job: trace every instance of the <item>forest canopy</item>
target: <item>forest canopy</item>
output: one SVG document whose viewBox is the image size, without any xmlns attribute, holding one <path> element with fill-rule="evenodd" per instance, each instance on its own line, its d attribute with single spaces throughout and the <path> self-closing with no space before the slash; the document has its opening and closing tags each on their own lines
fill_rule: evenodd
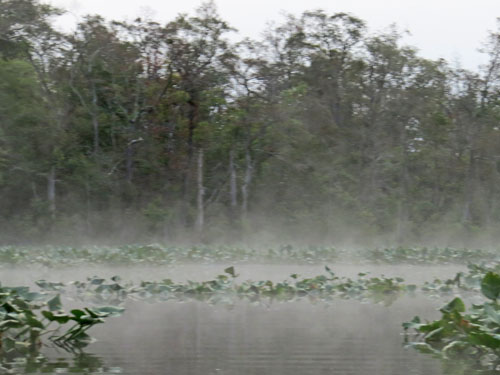
<svg viewBox="0 0 500 375">
<path fill-rule="evenodd" d="M 370 34 L 363 20 L 349 14 L 318 11 L 286 16 L 281 22 L 268 28 L 259 40 L 234 41 L 235 30 L 218 15 L 214 2 L 203 3 L 194 15 L 180 14 L 164 25 L 144 17 L 129 21 L 108 21 L 97 15 L 86 16 L 71 33 L 58 32 L 54 22 L 64 11 L 33 0 L 0 0 L 0 242 L 71 241 L 251 241 L 358 242 L 426 243 L 467 244 L 497 240 L 500 215 L 500 30 L 491 32 L 482 49 L 489 61 L 475 72 L 457 68 L 443 59 L 436 61 L 420 57 L 415 48 L 403 45 L 397 29 Z"/>
</svg>

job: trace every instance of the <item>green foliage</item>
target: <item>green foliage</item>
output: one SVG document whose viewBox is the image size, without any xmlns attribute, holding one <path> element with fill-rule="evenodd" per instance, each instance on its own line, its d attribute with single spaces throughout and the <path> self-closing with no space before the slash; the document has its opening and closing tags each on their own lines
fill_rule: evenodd
<svg viewBox="0 0 500 375">
<path fill-rule="evenodd" d="M 498 33 L 493 32 L 486 50 L 490 59 L 484 72 L 473 73 L 451 68 L 446 62 L 421 58 L 413 48 L 401 45 L 401 36 L 394 30 L 371 36 L 362 20 L 348 14 L 309 10 L 270 29 L 262 40 L 232 44 L 225 36 L 234 30 L 220 17 L 212 3 L 203 4 L 194 16 L 180 15 L 164 25 L 152 21 L 110 22 L 97 15 L 82 19 L 73 35 L 65 35 L 54 30 L 52 17 L 63 12 L 34 0 L 8 0 L 0 2 L 0 235 L 4 243 L 59 239 L 64 232 L 80 241 L 129 234 L 125 241 L 179 238 L 192 230 L 200 214 L 206 216 L 197 236 L 199 241 L 211 241 L 224 235 L 231 239 L 258 236 L 261 228 L 271 228 L 277 239 L 318 241 L 395 236 L 400 245 L 452 232 L 452 241 L 460 245 L 497 236 L 495 229 L 499 222 L 500 176 L 496 159 L 499 151 L 498 112 Z M 199 181 L 194 156 L 201 147 L 205 157 Z"/>
<path fill-rule="evenodd" d="M 459 249 L 447 247 L 443 248 L 433 247 L 435 248 L 421 247 L 400 247 L 379 249 L 378 248 L 366 250 L 363 256 L 376 263 L 400 264 L 458 264 L 463 263 L 465 264 L 473 262 L 496 260 L 499 257 L 496 251 L 477 249 L 471 249 L 463 248 Z"/>
<path fill-rule="evenodd" d="M 481 283 L 481 292 L 488 298 L 496 302 L 496 301 L 500 295 L 500 275 L 492 272 L 488 272 L 484 277 Z"/>
<path fill-rule="evenodd" d="M 2 265 L 17 265 L 36 264 L 49 267 L 68 266 L 75 266 L 88 264 L 129 265 L 143 264 L 160 265 L 183 263 L 216 263 L 227 262 L 250 263 L 290 263 L 319 264 L 335 261 L 342 252 L 334 247 L 296 247 L 289 245 L 273 248 L 261 249 L 246 247 L 224 246 L 198 246 L 186 247 L 151 244 L 149 245 L 128 245 L 117 247 L 98 246 L 78 247 L 62 247 L 52 246 L 34 247 L 0 246 L 0 261 Z"/>
<path fill-rule="evenodd" d="M 324 264 L 343 260 L 367 262 L 375 264 L 463 264 L 473 261 L 493 262 L 491 266 L 486 265 L 468 264 L 469 272 L 459 274 L 452 280 L 436 280 L 433 287 L 428 283 L 429 289 L 441 285 L 455 286 L 465 289 L 478 289 L 480 281 L 488 271 L 498 272 L 498 267 L 494 265 L 499 255 L 494 251 L 445 248 L 392 248 L 368 250 L 349 251 L 330 246 L 310 246 L 306 247 L 287 245 L 275 247 L 220 246 L 179 246 L 155 244 L 143 245 L 67 247 L 59 246 L 0 246 L 0 266 L 25 265 L 29 264 L 49 267 L 72 266 L 91 264 L 116 265 L 133 265 L 140 264 L 163 265 L 182 263 L 239 263 L 316 264 Z M 152 224 L 157 225 L 164 223 L 165 217 L 161 215 L 151 217 Z"/>
<path fill-rule="evenodd" d="M 42 344 L 42 336 L 47 335 L 50 342 L 59 347 L 72 351 L 83 347 L 91 342 L 91 337 L 87 335 L 86 331 L 95 325 L 104 322 L 104 318 L 119 315 L 123 312 L 123 308 L 113 307 L 100 307 L 71 310 L 69 314 L 63 311 L 60 293 L 53 296 L 44 292 L 40 293 L 32 292 L 26 287 L 0 287 L 0 358 L 7 354 L 17 353 L 27 355 L 37 353 Z M 71 321 L 74 325 L 70 328 L 62 331 L 64 325 Z M 40 284 L 48 290 L 55 290 L 47 284 Z M 57 327 L 50 326 L 53 322 Z M 60 287 L 61 283 L 56 285 Z"/>
<path fill-rule="evenodd" d="M 88 301 L 97 304 L 107 304 L 120 305 L 130 298 L 136 300 L 157 301 L 196 299 L 212 303 L 225 303 L 232 304 L 237 299 L 245 299 L 251 301 L 257 301 L 263 299 L 274 299 L 280 301 L 291 301 L 306 297 L 310 299 L 325 301 L 332 301 L 336 298 L 354 299 L 389 305 L 395 301 L 402 294 L 415 292 L 416 285 L 405 285 L 402 278 L 366 277 L 367 274 L 360 273 L 356 279 L 342 277 L 338 277 L 329 267 L 325 267 L 326 274 L 307 278 L 301 278 L 295 274 L 291 275 L 289 279 L 277 283 L 270 280 L 250 280 L 238 282 L 235 267 L 231 266 L 224 270 L 225 274 L 218 275 L 214 279 L 205 281 L 189 281 L 182 283 L 177 283 L 169 279 L 158 281 L 143 281 L 138 284 L 124 283 L 116 276 L 109 281 L 98 277 L 89 278 L 85 281 L 74 281 L 66 285 L 59 283 L 54 283 L 43 280 L 36 283 L 47 293 L 66 293 L 75 297 L 83 302 Z M 112 313 L 111 309 L 106 307 L 105 312 Z"/>
<path fill-rule="evenodd" d="M 500 287 L 500 275 L 489 271 L 481 280 L 481 291 L 483 295 L 493 301 L 474 306 L 467 315 L 464 302 L 457 297 L 440 309 L 442 316 L 440 320 L 426 323 L 422 323 L 419 317 L 415 317 L 412 321 L 403 324 L 405 331 L 414 330 L 418 333 L 419 341 L 408 344 L 421 351 L 452 360 L 461 359 L 469 359 L 471 367 L 478 367 L 487 370 L 496 370 L 500 362 L 500 307 L 496 302 L 498 295 L 497 291 Z"/>
</svg>

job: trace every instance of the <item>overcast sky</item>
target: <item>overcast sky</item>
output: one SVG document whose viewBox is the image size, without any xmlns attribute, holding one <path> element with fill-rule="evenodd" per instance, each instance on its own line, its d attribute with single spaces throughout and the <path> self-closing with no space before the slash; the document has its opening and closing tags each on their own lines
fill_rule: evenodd
<svg viewBox="0 0 500 375">
<path fill-rule="evenodd" d="M 452 63 L 459 62 L 464 67 L 475 70 L 486 58 L 476 51 L 486 39 L 489 30 L 496 30 L 496 18 L 500 16 L 500 0 L 477 0 L 473 1 L 457 0 L 273 0 L 216 0 L 220 15 L 239 31 L 241 35 L 257 38 L 269 21 L 280 21 L 282 12 L 298 14 L 305 10 L 322 9 L 330 13 L 341 12 L 349 12 L 366 21 L 371 31 L 383 30 L 393 23 L 397 24 L 400 30 L 407 30 L 412 34 L 404 38 L 406 43 L 417 47 L 422 55 L 433 59 L 443 57 Z M 80 16 L 87 14 L 99 14 L 108 19 L 130 19 L 147 14 L 159 21 L 167 21 L 173 19 L 179 12 L 191 13 L 201 4 L 201 0 L 45 0 L 72 12 L 59 21 L 61 26 L 66 29 L 71 27 Z"/>
</svg>

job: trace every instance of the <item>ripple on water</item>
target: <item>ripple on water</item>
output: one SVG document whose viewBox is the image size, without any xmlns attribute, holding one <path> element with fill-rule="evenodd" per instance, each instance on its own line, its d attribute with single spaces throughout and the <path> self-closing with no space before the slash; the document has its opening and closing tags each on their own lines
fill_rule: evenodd
<svg viewBox="0 0 500 375">
<path fill-rule="evenodd" d="M 221 306 L 212 306 L 198 302 L 153 304 L 129 303 L 128 310 L 123 318 L 111 320 L 93 335 L 100 339 L 91 349 L 111 364 L 122 368 L 124 374 L 175 374 L 179 375 L 234 374 L 242 375 L 255 374 L 301 375 L 308 374 L 395 374 L 441 375 L 440 362 L 403 347 L 401 322 L 419 314 L 435 315 L 434 311 L 441 302 L 424 299 L 413 299 L 404 297 L 391 307 L 339 300 L 327 306 L 323 304 L 312 305 L 305 301 L 273 304 L 269 307 L 240 303 L 229 309 Z"/>
</svg>

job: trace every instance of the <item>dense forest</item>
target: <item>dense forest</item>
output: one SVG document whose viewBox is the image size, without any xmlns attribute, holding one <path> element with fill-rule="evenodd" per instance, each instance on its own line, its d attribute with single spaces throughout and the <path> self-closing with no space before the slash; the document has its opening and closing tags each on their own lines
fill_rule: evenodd
<svg viewBox="0 0 500 375">
<path fill-rule="evenodd" d="M 455 67 L 443 60 L 434 61 L 420 57 L 415 48 L 402 45 L 400 33 L 391 27 L 387 32 L 368 33 L 365 23 L 351 14 L 310 11 L 298 16 L 288 16 L 280 23 L 269 27 L 259 40 L 235 40 L 236 31 L 219 16 L 213 2 L 203 3 L 194 15 L 178 15 L 165 25 L 141 17 L 130 22 L 106 20 L 96 15 L 86 16 L 72 33 L 60 33 L 53 23 L 64 11 L 33 0 L 0 0 L 0 243 L 65 240 L 154 241 L 302 241 L 306 242 L 387 241 L 394 243 L 496 241 L 500 224 L 500 31 L 492 32 L 482 48 L 489 62 L 475 72 Z"/>
</svg>

